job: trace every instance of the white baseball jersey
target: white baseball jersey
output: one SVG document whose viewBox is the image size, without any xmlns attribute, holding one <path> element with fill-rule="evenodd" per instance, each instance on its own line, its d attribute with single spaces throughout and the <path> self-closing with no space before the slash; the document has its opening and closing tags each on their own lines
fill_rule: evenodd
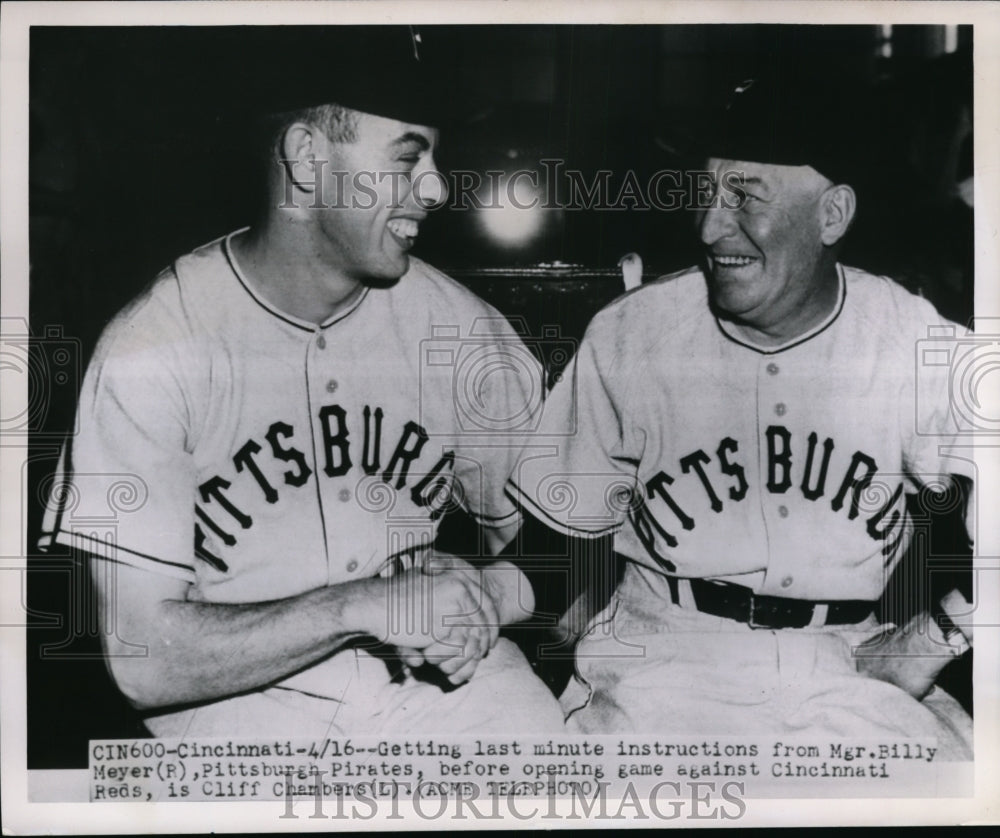
<svg viewBox="0 0 1000 838">
<path fill-rule="evenodd" d="M 706 281 L 698 269 L 663 278 L 619 299 L 595 316 L 571 366 L 548 399 L 541 428 L 511 480 L 512 493 L 541 520 L 572 535 L 615 534 L 615 550 L 629 558 L 654 592 L 665 593 L 665 574 L 731 580 L 770 595 L 813 600 L 876 599 L 908 540 L 904 494 L 920 485 L 943 486 L 949 472 L 972 476 L 972 463 L 941 452 L 956 428 L 949 408 L 947 367 L 918 371 L 918 350 L 930 327 L 949 326 L 928 303 L 889 280 L 840 265 L 840 291 L 834 311 L 814 329 L 783 346 L 759 348 L 709 310 Z"/>
<path fill-rule="evenodd" d="M 893 685 L 857 674 L 850 647 L 876 631 L 874 619 L 859 625 L 765 631 L 696 610 L 690 590 L 679 584 L 679 607 L 672 606 L 669 577 L 710 578 L 742 584 L 759 593 L 803 600 L 877 600 L 909 537 L 904 494 L 921 485 L 942 487 L 950 472 L 973 476 L 971 463 L 945 454 L 956 428 L 949 407 L 947 365 L 921 370 L 918 350 L 930 327 L 953 328 L 927 303 L 889 280 L 840 265 L 838 302 L 828 317 L 809 332 L 782 346 L 759 348 L 710 311 L 706 280 L 698 269 L 668 276 L 625 295 L 595 316 L 572 364 L 547 400 L 539 435 L 533 438 L 511 480 L 510 491 L 535 517 L 570 535 L 614 534 L 614 550 L 628 558 L 623 578 L 608 607 L 594 619 L 577 647 L 577 671 L 562 697 L 570 729 L 581 733 L 675 733 L 936 736 L 949 757 L 968 757 L 970 720 L 954 700 L 921 704 Z"/>
<path fill-rule="evenodd" d="M 516 522 L 517 510 L 502 490 L 520 448 L 517 434 L 531 423 L 542 392 L 539 367 L 502 316 L 457 283 L 414 257 L 406 274 L 390 288 L 367 288 L 352 305 L 318 326 L 278 311 L 256 292 L 237 267 L 226 236 L 181 258 L 110 324 L 96 350 L 80 393 L 79 435 L 70 441 L 44 522 L 45 539 L 191 583 L 189 599 L 217 603 L 250 603 L 273 600 L 410 565 L 433 541 L 444 510 L 458 503 L 485 527 Z M 341 654 L 282 683 L 313 695 L 338 697 L 356 672 L 352 654 Z"/>
</svg>

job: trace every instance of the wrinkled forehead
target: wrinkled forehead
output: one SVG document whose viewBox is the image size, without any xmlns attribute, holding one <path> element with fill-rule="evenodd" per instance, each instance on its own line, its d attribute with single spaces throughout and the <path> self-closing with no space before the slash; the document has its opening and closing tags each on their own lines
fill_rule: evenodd
<svg viewBox="0 0 1000 838">
<path fill-rule="evenodd" d="M 826 178 L 810 166 L 788 166 L 750 161 L 710 158 L 707 162 L 707 168 L 723 186 L 734 187 L 744 185 L 753 185 L 771 193 L 784 192 L 811 192 L 823 188 L 829 183 Z"/>
</svg>

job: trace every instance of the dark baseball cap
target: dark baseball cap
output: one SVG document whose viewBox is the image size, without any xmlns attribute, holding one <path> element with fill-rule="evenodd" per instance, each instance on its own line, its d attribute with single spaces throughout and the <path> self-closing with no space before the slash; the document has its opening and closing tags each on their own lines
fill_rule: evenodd
<svg viewBox="0 0 1000 838">
<path fill-rule="evenodd" d="M 788 73 L 783 76 L 761 75 L 746 77 L 733 85 L 727 103 L 710 123 L 700 151 L 706 157 L 789 166 L 810 166 L 835 183 L 849 183 L 855 179 L 859 150 L 856 139 L 860 113 L 860 91 L 855 88 L 806 75 Z"/>
<path fill-rule="evenodd" d="M 344 25 L 340 26 L 302 26 L 248 27 L 239 42 L 243 65 L 239 72 L 240 98 L 246 108 L 256 116 L 284 113 L 325 104 L 337 104 L 351 109 L 408 123 L 435 126 L 443 119 L 442 103 L 447 97 L 436 85 L 436 64 L 425 34 L 413 26 Z"/>
</svg>

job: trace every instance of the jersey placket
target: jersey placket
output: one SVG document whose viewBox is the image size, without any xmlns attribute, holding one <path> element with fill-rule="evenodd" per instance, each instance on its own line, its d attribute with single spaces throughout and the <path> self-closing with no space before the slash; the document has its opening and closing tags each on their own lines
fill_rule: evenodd
<svg viewBox="0 0 1000 838">
<path fill-rule="evenodd" d="M 310 337 L 306 354 L 305 372 L 311 422 L 314 466 L 316 481 L 317 500 L 323 527 L 326 550 L 327 584 L 334 584 L 356 578 L 362 564 L 357 556 L 344 554 L 345 540 L 336 534 L 355 531 L 353 494 L 343 476 L 346 451 L 346 414 L 337 397 L 342 391 L 341 377 L 337 372 L 336 358 L 342 357 L 333 330 L 335 326 L 315 330 Z"/>
<path fill-rule="evenodd" d="M 793 399 L 799 378 L 794 375 L 787 357 L 778 354 L 760 356 L 757 367 L 757 402 L 760 455 L 759 490 L 768 544 L 768 563 L 761 593 L 795 598 L 796 572 L 800 564 L 796 551 L 801 548 L 801 541 L 790 537 L 796 525 L 792 494 L 794 488 L 789 425 L 798 422 L 794 413 L 802 407 Z"/>
</svg>

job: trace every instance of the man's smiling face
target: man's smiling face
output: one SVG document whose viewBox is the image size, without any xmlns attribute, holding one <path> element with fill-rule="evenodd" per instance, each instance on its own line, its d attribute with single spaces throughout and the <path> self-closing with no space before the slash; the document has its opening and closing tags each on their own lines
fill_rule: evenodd
<svg viewBox="0 0 1000 838">
<path fill-rule="evenodd" d="M 780 330 L 783 324 L 793 324 L 810 307 L 825 280 L 821 268 L 824 247 L 821 238 L 821 197 L 831 182 L 808 166 L 791 167 L 740 161 L 712 159 L 708 164 L 719 186 L 712 207 L 701 211 L 699 233 L 706 250 L 711 298 L 717 309 L 740 322 L 765 331 Z"/>
<path fill-rule="evenodd" d="M 356 141 L 347 143 L 321 142 L 315 157 L 330 160 L 321 173 L 324 185 L 322 198 L 328 207 L 317 210 L 322 213 L 321 225 L 327 245 L 326 262 L 343 275 L 356 280 L 396 280 L 407 271 L 410 252 L 433 200 L 428 201 L 414 191 L 415 183 L 424 192 L 440 188 L 440 177 L 436 171 L 433 154 L 439 136 L 436 129 L 366 114 L 358 113 Z"/>
</svg>

